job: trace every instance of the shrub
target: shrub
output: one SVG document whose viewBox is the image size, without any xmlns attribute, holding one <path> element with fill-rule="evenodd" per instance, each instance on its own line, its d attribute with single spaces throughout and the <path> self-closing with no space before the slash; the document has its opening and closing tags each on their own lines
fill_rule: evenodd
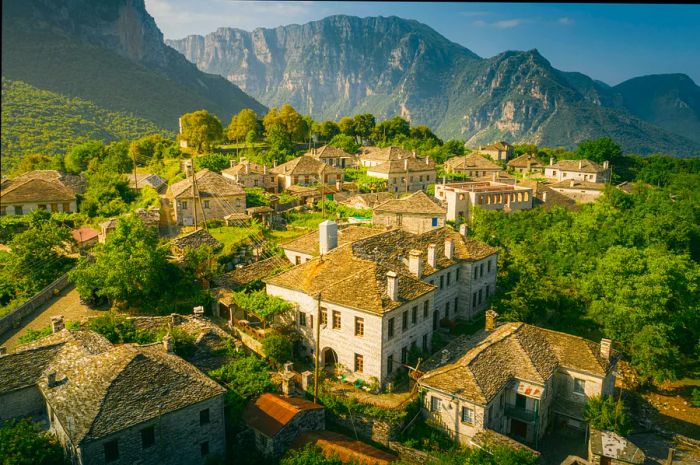
<svg viewBox="0 0 700 465">
<path fill-rule="evenodd" d="M 7 420 L 0 428 L 0 456 L 3 464 L 11 465 L 68 465 L 69 463 L 59 442 L 49 433 L 41 432 L 36 424 L 25 418 L 20 420 Z"/>
<path fill-rule="evenodd" d="M 619 398 L 616 402 L 610 395 L 603 398 L 596 396 L 588 399 L 585 408 L 584 415 L 584 419 L 589 423 L 590 427 L 599 430 L 605 430 L 612 431 L 625 437 L 631 430 L 631 425 L 629 420 L 625 413 L 625 409 L 623 401 Z"/>
<path fill-rule="evenodd" d="M 291 339 L 287 336 L 277 333 L 272 333 L 265 337 L 262 344 L 265 353 L 275 367 L 278 368 L 284 364 L 287 361 L 291 360 L 292 356 L 292 351 L 293 345 Z"/>
</svg>

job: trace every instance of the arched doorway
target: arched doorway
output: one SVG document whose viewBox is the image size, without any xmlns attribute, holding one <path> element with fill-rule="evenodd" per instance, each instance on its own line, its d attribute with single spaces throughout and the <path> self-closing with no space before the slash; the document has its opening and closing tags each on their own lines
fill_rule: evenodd
<svg viewBox="0 0 700 465">
<path fill-rule="evenodd" d="M 327 369 L 333 370 L 338 362 L 338 358 L 336 352 L 331 348 L 324 348 L 322 354 L 323 366 Z"/>
</svg>

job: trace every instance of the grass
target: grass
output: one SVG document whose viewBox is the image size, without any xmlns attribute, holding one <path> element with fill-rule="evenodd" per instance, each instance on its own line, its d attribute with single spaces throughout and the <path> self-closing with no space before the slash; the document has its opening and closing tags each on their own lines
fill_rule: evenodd
<svg viewBox="0 0 700 465">
<path fill-rule="evenodd" d="M 209 233 L 220 242 L 224 245 L 223 250 L 225 251 L 229 251 L 233 248 L 253 237 L 259 236 L 263 229 L 261 225 L 258 224 L 245 227 L 223 226 L 219 228 L 210 228 Z"/>
<path fill-rule="evenodd" d="M 283 244 L 296 238 L 308 233 L 308 231 L 303 229 L 292 229 L 283 231 L 270 230 L 266 230 L 265 235 L 266 239 L 279 244 Z"/>
<path fill-rule="evenodd" d="M 287 214 L 288 222 L 288 227 L 291 228 L 316 229 L 320 223 L 327 219 L 335 219 L 334 215 L 328 214 L 324 215 L 320 212 L 291 212 Z"/>
</svg>

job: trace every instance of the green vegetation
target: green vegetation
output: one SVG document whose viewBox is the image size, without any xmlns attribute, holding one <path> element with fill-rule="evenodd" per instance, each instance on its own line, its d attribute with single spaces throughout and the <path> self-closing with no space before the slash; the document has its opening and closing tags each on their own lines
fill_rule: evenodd
<svg viewBox="0 0 700 465">
<path fill-rule="evenodd" d="M 27 418 L 18 420 L 7 420 L 0 427 L 0 456 L 2 465 L 67 465 L 71 462 L 67 458 L 61 445 L 52 433 L 41 431 L 40 427 Z"/>
<path fill-rule="evenodd" d="M 234 293 L 231 298 L 232 302 L 245 312 L 251 314 L 255 315 L 261 319 L 265 323 L 272 317 L 283 314 L 292 310 L 293 306 L 289 302 L 277 297 L 267 295 L 264 290 L 249 293 L 239 292 Z"/>
<path fill-rule="evenodd" d="M 189 146 L 194 148 L 197 152 L 202 153 L 203 150 L 210 151 L 214 143 L 220 141 L 223 137 L 223 129 L 219 119 L 205 110 L 199 110 L 194 112 L 185 114 L 181 116 L 182 133 L 178 137 L 187 140 Z"/>
<path fill-rule="evenodd" d="M 291 449 L 281 460 L 279 465 L 343 465 L 344 462 L 336 455 L 326 457 L 318 446 L 311 444 L 307 444 L 301 449 Z M 350 465 L 354 465 L 356 462 L 352 461 L 347 463 Z"/>
<path fill-rule="evenodd" d="M 262 342 L 263 349 L 266 355 L 272 363 L 274 367 L 278 368 L 288 361 L 291 361 L 292 357 L 293 343 L 290 337 L 274 331 L 273 333 L 266 335 Z"/>
<path fill-rule="evenodd" d="M 399 408 L 390 409 L 360 402 L 354 397 L 341 396 L 335 395 L 327 385 L 321 384 L 318 394 L 318 401 L 325 406 L 328 412 L 338 416 L 346 416 L 351 412 L 354 414 L 363 415 L 381 420 L 391 424 L 402 424 L 409 419 L 413 418 L 419 410 L 421 401 L 419 396 L 413 399 L 410 403 Z M 307 392 L 307 397 L 312 395 Z"/>
<path fill-rule="evenodd" d="M 37 340 L 52 334 L 52 329 L 50 325 L 37 329 L 33 329 L 29 328 L 19 337 L 20 344 L 26 344 Z M 80 323 L 76 321 L 67 321 L 64 326 L 68 329 L 80 329 Z"/>
<path fill-rule="evenodd" d="M 585 408 L 584 415 L 584 419 L 588 422 L 590 427 L 599 430 L 605 430 L 612 431 L 623 436 L 627 436 L 630 432 L 632 428 L 631 423 L 625 413 L 625 407 L 621 397 L 616 401 L 612 396 L 600 397 L 597 396 L 588 398 Z"/>
<path fill-rule="evenodd" d="M 457 444 L 454 439 L 450 438 L 444 431 L 433 427 L 423 418 L 419 418 L 415 422 L 403 436 L 400 441 L 407 446 L 420 450 L 436 453 L 443 451 L 452 450 L 457 448 Z"/>
</svg>

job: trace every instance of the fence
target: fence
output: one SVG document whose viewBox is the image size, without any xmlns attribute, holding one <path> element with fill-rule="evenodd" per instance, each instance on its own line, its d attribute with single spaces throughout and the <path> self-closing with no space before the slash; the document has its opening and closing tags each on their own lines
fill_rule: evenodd
<svg viewBox="0 0 700 465">
<path fill-rule="evenodd" d="M 68 284 L 68 273 L 61 276 L 36 294 L 28 300 L 16 308 L 6 315 L 0 318 L 0 336 L 11 329 L 20 325 L 22 320 L 48 301 L 54 296 L 54 290 L 62 291 Z"/>
</svg>

